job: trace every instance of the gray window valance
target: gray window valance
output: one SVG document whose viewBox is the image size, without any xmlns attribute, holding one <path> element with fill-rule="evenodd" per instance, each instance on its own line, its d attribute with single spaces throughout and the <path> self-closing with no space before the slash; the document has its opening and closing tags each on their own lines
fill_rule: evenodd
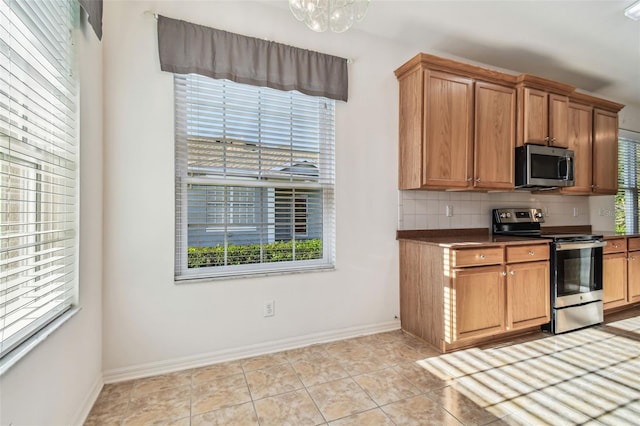
<svg viewBox="0 0 640 426">
<path fill-rule="evenodd" d="M 95 33 L 100 41 L 102 37 L 102 27 L 103 5 L 103 0 L 78 0 L 78 2 L 87 14 L 88 16 L 88 21 L 94 30 Z"/>
<path fill-rule="evenodd" d="M 348 86 L 347 59 L 337 57 L 256 38 L 245 36 L 166 17 L 158 16 L 158 41 L 161 70 L 179 74 L 195 73 L 219 79 L 228 79 L 236 82 L 285 90 L 297 90 L 308 95 L 321 96 L 347 102 Z"/>
</svg>

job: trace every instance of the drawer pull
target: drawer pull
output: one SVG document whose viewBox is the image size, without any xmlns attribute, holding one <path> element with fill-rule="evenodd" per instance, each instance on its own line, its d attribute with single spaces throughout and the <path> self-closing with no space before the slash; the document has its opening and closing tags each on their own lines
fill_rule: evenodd
<svg viewBox="0 0 640 426">
<path fill-rule="evenodd" d="M 613 244 L 612 247 L 614 248 L 618 248 L 618 245 L 617 244 Z"/>
<path fill-rule="evenodd" d="M 531 256 L 534 256 L 535 252 L 532 250 L 531 250 L 527 253 Z"/>
<path fill-rule="evenodd" d="M 479 258 L 483 260 L 487 257 L 483 254 L 480 254 L 479 257 Z"/>
</svg>

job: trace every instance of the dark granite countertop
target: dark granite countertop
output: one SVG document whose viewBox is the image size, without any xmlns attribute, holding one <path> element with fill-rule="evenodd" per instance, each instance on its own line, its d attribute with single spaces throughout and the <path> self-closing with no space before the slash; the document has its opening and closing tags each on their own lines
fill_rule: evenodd
<svg viewBox="0 0 640 426">
<path fill-rule="evenodd" d="M 483 228 L 471 228 L 469 229 L 410 230 L 401 230 L 397 231 L 397 240 L 404 240 L 450 248 L 465 248 L 475 246 L 494 246 L 517 245 L 526 245 L 549 242 L 549 239 L 532 237 L 503 236 L 490 234 L 489 229 Z"/>
</svg>

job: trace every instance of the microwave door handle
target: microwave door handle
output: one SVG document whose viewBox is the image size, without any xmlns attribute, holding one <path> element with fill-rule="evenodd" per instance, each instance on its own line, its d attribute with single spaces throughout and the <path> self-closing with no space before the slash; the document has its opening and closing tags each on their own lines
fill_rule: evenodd
<svg viewBox="0 0 640 426">
<path fill-rule="evenodd" d="M 566 174 L 564 180 L 570 180 L 571 163 L 572 159 L 571 157 L 567 156 L 566 159 Z"/>
<path fill-rule="evenodd" d="M 562 180 L 567 181 L 569 180 L 570 166 L 571 157 L 566 156 L 559 159 L 558 158 L 557 167 L 557 175 L 562 177 L 563 175 Z M 562 164 L 566 165 L 565 166 L 565 170 L 564 175 L 562 173 Z"/>
<path fill-rule="evenodd" d="M 566 158 L 568 157 L 558 157 L 557 162 L 557 171 L 556 175 L 559 177 L 562 176 L 562 164 L 565 163 L 566 165 Z M 563 176 L 563 180 L 566 180 L 565 176 L 564 178 Z"/>
</svg>

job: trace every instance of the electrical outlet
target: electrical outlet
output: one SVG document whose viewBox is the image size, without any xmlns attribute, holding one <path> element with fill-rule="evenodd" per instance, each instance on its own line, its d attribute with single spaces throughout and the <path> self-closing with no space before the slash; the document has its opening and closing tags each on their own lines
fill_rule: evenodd
<svg viewBox="0 0 640 426">
<path fill-rule="evenodd" d="M 445 213 L 447 217 L 452 217 L 453 215 L 453 206 L 451 205 L 447 205 L 446 204 Z"/>
<path fill-rule="evenodd" d="M 574 207 L 573 210 L 573 216 L 575 217 L 579 216 L 579 209 L 576 207 Z"/>
<path fill-rule="evenodd" d="M 266 317 L 270 317 L 275 315 L 275 301 L 273 300 L 268 300 L 270 301 L 265 301 L 263 307 L 263 316 Z"/>
</svg>

